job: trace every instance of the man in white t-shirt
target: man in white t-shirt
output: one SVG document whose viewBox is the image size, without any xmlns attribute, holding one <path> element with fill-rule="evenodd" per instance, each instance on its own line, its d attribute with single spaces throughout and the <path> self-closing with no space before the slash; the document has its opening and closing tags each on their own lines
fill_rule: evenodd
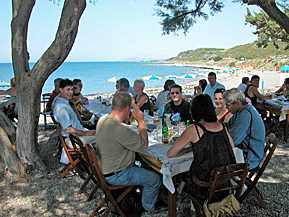
<svg viewBox="0 0 289 217">
<path fill-rule="evenodd" d="M 248 84 L 249 84 L 250 80 L 249 77 L 243 77 L 242 79 L 242 83 L 238 86 L 238 90 L 239 89 L 244 93 L 246 89 Z"/>
</svg>

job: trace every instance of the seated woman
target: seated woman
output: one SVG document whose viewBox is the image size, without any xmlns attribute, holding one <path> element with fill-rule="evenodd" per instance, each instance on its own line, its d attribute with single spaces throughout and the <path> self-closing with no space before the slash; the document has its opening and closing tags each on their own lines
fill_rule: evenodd
<svg viewBox="0 0 289 217">
<path fill-rule="evenodd" d="M 195 86 L 194 94 L 195 96 L 200 94 L 203 93 L 203 92 L 205 89 L 207 85 L 207 81 L 205 79 L 201 79 L 200 81 L 199 79 L 199 85 L 197 86 Z"/>
<path fill-rule="evenodd" d="M 94 125 L 90 122 L 87 120 L 91 119 L 91 117 L 93 114 L 86 110 L 86 112 L 82 112 L 84 111 L 78 109 L 78 107 L 82 108 L 80 109 L 85 108 L 79 103 L 80 99 L 80 91 L 78 87 L 77 86 L 73 86 L 73 94 L 71 99 L 69 102 L 71 106 L 76 114 L 79 121 L 80 121 L 81 125 L 88 129 L 96 129 L 96 125 Z M 88 114 L 86 117 L 85 113 L 89 113 Z"/>
<path fill-rule="evenodd" d="M 15 78 L 11 78 L 10 83 L 11 88 L 7 89 L 9 90 L 3 91 L 5 90 L 0 90 L 0 95 L 10 95 L 10 102 L 8 103 L 15 103 L 16 105 L 14 109 L 14 113 L 13 118 L 17 118 L 18 114 L 17 98 L 16 89 L 16 85 Z"/>
<path fill-rule="evenodd" d="M 192 118 L 195 120 L 195 124 L 190 126 L 183 132 L 181 136 L 168 151 L 167 156 L 170 158 L 179 156 L 191 150 L 193 151 L 194 159 L 186 178 L 186 183 L 184 191 L 192 195 L 202 203 L 208 198 L 208 188 L 198 186 L 194 181 L 196 179 L 206 182 L 210 181 L 211 172 L 218 167 L 236 163 L 232 147 L 234 146 L 233 141 L 227 130 L 222 123 L 218 122 L 210 96 L 201 94 L 197 96 L 192 100 L 191 111 Z M 184 148 L 187 144 L 191 144 L 189 148 Z M 225 195 L 219 196 L 222 197 Z"/>
<path fill-rule="evenodd" d="M 151 106 L 148 95 L 147 94 L 143 92 L 145 86 L 145 82 L 143 80 L 139 79 L 138 79 L 134 81 L 134 85 L 133 88 L 135 93 L 136 91 L 137 95 L 133 98 L 132 103 L 132 107 L 134 108 L 138 108 L 142 111 L 144 112 L 144 110 L 149 110 L 149 115 L 150 115 L 154 114 L 152 112 Z"/>
<path fill-rule="evenodd" d="M 284 95 L 288 100 L 289 96 L 289 78 L 287 78 L 284 80 L 284 84 L 274 93 L 277 95 Z"/>
<path fill-rule="evenodd" d="M 216 90 L 214 94 L 214 98 L 216 106 L 215 110 L 217 117 L 218 120 L 222 122 L 228 122 L 233 115 L 229 112 L 223 99 L 223 91 L 224 93 L 225 89 L 216 89 Z"/>
</svg>

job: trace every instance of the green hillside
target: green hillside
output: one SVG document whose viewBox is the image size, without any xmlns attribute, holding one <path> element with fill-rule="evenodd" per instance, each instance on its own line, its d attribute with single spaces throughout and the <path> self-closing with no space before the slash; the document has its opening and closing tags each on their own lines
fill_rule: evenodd
<svg viewBox="0 0 289 217">
<path fill-rule="evenodd" d="M 280 42 L 278 43 L 279 49 L 276 49 L 273 45 L 273 43 L 269 43 L 266 48 L 258 48 L 256 44 L 252 43 L 243 45 L 239 45 L 229 49 L 207 48 L 199 48 L 194 50 L 190 50 L 179 53 L 177 57 L 170 58 L 167 61 L 177 62 L 182 61 L 194 62 L 199 61 L 208 61 L 212 60 L 217 61 L 228 58 L 233 58 L 237 60 L 248 59 L 259 59 L 264 58 L 268 56 L 285 56 L 283 55 L 289 56 L 289 51 L 284 49 L 287 44 Z"/>
</svg>

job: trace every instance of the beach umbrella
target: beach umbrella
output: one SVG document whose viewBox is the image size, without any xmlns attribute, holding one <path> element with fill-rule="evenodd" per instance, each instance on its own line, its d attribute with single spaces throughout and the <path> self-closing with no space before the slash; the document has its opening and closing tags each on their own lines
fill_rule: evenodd
<svg viewBox="0 0 289 217">
<path fill-rule="evenodd" d="M 173 74 L 169 74 L 171 75 L 165 76 L 165 78 L 174 79 L 179 78 L 179 76 Z"/>
<path fill-rule="evenodd" d="M 225 70 L 222 71 L 225 73 L 227 73 L 227 71 Z"/>
<path fill-rule="evenodd" d="M 181 76 L 180 77 L 180 78 L 187 79 L 195 78 L 197 76 L 194 74 L 186 74 Z"/>
<path fill-rule="evenodd" d="M 0 88 L 10 87 L 10 84 L 4 81 L 0 81 Z"/>
<path fill-rule="evenodd" d="M 119 80 L 120 78 L 116 76 L 114 76 L 106 81 L 111 82 L 115 82 Z"/>
<path fill-rule="evenodd" d="M 146 80 L 152 81 L 151 80 L 153 81 L 153 86 L 152 84 L 153 88 L 153 95 L 154 93 L 154 80 L 160 80 L 163 78 L 155 75 L 148 75 L 150 76 L 146 76 L 141 79 Z"/>
<path fill-rule="evenodd" d="M 217 74 L 221 73 L 219 72 L 221 71 L 216 71 Z"/>
</svg>

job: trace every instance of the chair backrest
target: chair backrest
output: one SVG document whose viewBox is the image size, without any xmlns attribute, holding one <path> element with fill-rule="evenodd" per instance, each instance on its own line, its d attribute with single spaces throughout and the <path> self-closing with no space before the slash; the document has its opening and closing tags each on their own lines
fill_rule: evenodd
<svg viewBox="0 0 289 217">
<path fill-rule="evenodd" d="M 46 110 L 46 105 L 50 98 L 51 93 L 44 93 L 43 95 L 42 93 L 42 98 L 41 102 L 43 106 L 42 109 L 44 113 Z"/>
<path fill-rule="evenodd" d="M 98 163 L 98 159 L 95 151 L 91 145 L 87 144 L 86 147 L 87 154 L 89 159 L 89 164 L 92 172 L 94 176 L 98 181 L 101 185 L 102 189 L 104 189 L 106 192 L 108 188 L 108 186 L 102 172 L 100 167 Z"/>
<path fill-rule="evenodd" d="M 6 105 L 3 107 L 3 111 L 10 120 L 13 120 L 14 114 L 14 110 L 16 106 L 16 104 L 17 103 L 14 102 L 10 103 Z"/>
<path fill-rule="evenodd" d="M 212 171 L 211 175 L 211 184 L 208 199 L 208 203 L 210 203 L 212 199 L 213 199 L 216 192 L 223 191 L 227 190 L 231 188 L 233 189 L 237 189 L 235 196 L 238 200 L 240 196 L 244 185 L 246 180 L 247 175 L 249 170 L 249 164 L 243 163 L 239 163 L 237 164 L 230 164 L 230 165 L 218 168 Z M 234 185 L 230 184 L 230 186 L 228 186 L 220 188 L 217 188 L 227 180 L 229 180 L 234 177 L 239 177 L 240 181 Z"/>
</svg>

